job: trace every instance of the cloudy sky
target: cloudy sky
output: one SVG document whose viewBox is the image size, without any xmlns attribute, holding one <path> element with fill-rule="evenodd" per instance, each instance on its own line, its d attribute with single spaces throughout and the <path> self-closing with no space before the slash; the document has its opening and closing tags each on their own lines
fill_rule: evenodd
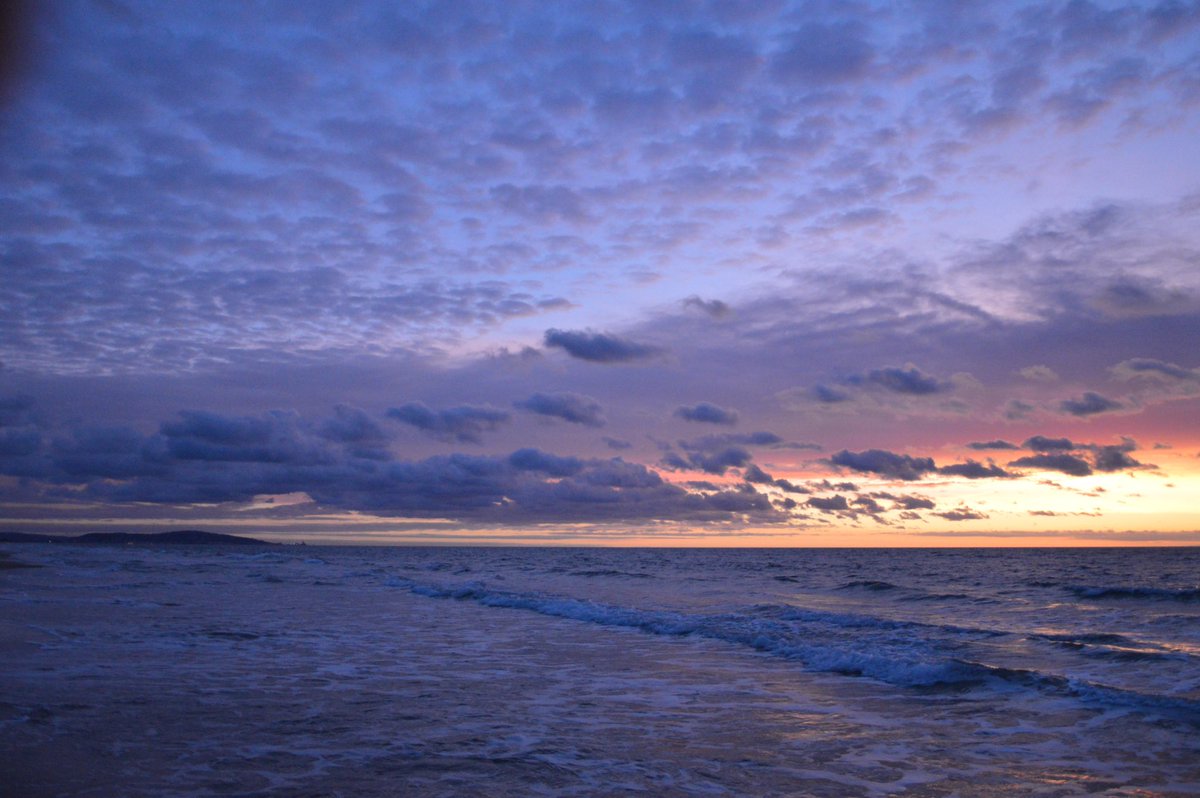
<svg viewBox="0 0 1200 798">
<path fill-rule="evenodd" d="M 66 531 L 198 527 L 295 539 L 820 545 L 1200 543 L 1200 2 L 789 3 L 785 2 L 136 2 L 97 0 L 29 4 L 0 97 L 0 528 Z"/>
</svg>

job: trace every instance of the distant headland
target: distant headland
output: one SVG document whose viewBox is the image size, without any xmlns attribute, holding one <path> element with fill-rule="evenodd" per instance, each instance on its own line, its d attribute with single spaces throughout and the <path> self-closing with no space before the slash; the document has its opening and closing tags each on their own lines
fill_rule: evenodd
<svg viewBox="0 0 1200 798">
<path fill-rule="evenodd" d="M 246 545 L 273 546 L 277 544 L 255 538 L 196 530 L 177 530 L 157 533 L 95 532 L 74 536 L 0 531 L 0 543 L 48 543 L 82 545 L 168 544 L 173 545 Z"/>
</svg>

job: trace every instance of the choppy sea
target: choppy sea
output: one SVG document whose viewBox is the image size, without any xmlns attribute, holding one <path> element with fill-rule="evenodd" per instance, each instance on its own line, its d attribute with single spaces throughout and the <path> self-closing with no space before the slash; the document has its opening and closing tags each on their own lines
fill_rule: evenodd
<svg viewBox="0 0 1200 798">
<path fill-rule="evenodd" d="M 42 568 L 0 571 L 0 794 L 18 796 L 518 796 L 623 795 L 836 796 L 1183 796 L 1200 795 L 1200 549 L 800 550 L 127 546 L 38 545 L 7 546 L 14 557 Z"/>
</svg>

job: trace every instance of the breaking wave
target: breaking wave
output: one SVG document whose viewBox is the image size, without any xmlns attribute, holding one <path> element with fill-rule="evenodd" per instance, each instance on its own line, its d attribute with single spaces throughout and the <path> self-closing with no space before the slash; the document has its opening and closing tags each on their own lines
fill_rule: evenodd
<svg viewBox="0 0 1200 798">
<path fill-rule="evenodd" d="M 796 661 L 812 671 L 870 678 L 906 688 L 975 687 L 1020 687 L 1108 706 L 1163 714 L 1200 726 L 1200 700 L 1146 693 L 1034 670 L 994 666 L 969 658 L 966 640 L 1009 635 L 1003 631 L 893 620 L 866 615 L 831 613 L 781 605 L 756 605 L 743 612 L 696 616 L 667 610 L 641 610 L 552 595 L 494 590 L 480 583 L 451 586 L 412 583 L 396 579 L 393 584 L 425 597 L 473 601 L 484 606 L 532 611 L 544 615 L 606 626 L 629 628 L 656 635 L 702 637 L 744 646 L 765 654 Z M 1092 641 L 1074 640 L 1082 645 L 1118 645 L 1127 641 L 1119 635 L 1083 635 Z M 1045 640 L 1055 641 L 1055 635 L 1044 635 Z"/>
<path fill-rule="evenodd" d="M 1138 599 L 1145 600 L 1191 602 L 1200 601 L 1200 587 L 1174 589 L 1162 588 L 1111 586 L 1070 586 L 1066 588 L 1077 597 L 1091 599 Z"/>
</svg>

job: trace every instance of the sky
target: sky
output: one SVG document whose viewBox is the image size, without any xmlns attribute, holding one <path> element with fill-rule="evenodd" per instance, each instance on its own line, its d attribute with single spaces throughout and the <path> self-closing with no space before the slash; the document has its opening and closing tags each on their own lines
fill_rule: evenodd
<svg viewBox="0 0 1200 798">
<path fill-rule="evenodd" d="M 291 540 L 362 542 L 860 546 L 1200 544 L 1200 3 L 1196 2 L 512 2 L 64 2 L 28 3 L 16 22 L 0 98 L 0 529 L 65 532 L 193 527 Z"/>
</svg>

